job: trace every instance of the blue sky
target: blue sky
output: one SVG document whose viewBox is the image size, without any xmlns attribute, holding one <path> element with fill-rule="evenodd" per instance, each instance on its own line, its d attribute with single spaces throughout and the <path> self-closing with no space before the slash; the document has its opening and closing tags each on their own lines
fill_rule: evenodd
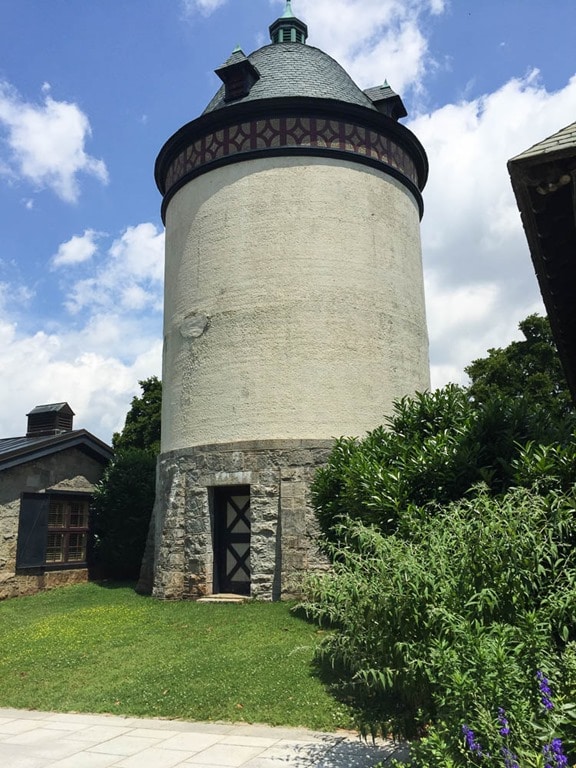
<svg viewBox="0 0 576 768">
<path fill-rule="evenodd" d="M 106 441 L 121 425 L 139 380 L 161 371 L 163 237 L 159 196 L 153 181 L 154 160 L 163 143 L 182 125 L 200 114 L 220 84 L 214 72 L 239 42 L 247 53 L 268 42 L 268 25 L 282 12 L 285 0 L 0 0 L 0 366 L 2 371 L 0 436 L 19 435 L 25 430 L 25 413 L 39 403 L 67 400 L 76 412 L 76 426 L 86 427 Z M 431 167 L 422 230 L 433 385 L 465 380 L 463 367 L 493 346 L 503 346 L 517 335 L 517 323 L 542 306 L 506 170 L 506 160 L 576 119 L 576 59 L 573 42 L 576 12 L 573 0 L 293 0 L 293 10 L 309 24 L 309 42 L 334 56 L 363 88 L 387 81 L 402 95 L 410 116 L 404 122 L 417 134 L 428 152 Z"/>
</svg>

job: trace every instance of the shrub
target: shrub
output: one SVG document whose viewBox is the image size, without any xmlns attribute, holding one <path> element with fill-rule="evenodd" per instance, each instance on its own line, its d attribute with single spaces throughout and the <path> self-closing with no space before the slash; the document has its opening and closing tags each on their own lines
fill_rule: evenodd
<svg viewBox="0 0 576 768">
<path fill-rule="evenodd" d="M 517 745 L 530 743 L 539 705 L 535 671 L 541 669 L 556 682 L 559 697 L 572 696 L 576 685 L 574 654 L 566 652 L 576 638 L 576 562 L 572 544 L 576 530 L 575 505 L 571 498 L 556 492 L 544 496 L 530 489 L 515 488 L 497 499 L 485 487 L 473 489 L 468 498 L 446 505 L 413 506 L 397 511 L 396 530 L 388 535 L 355 519 L 342 520 L 335 531 L 336 543 L 328 544 L 334 563 L 332 572 L 308 579 L 305 607 L 308 615 L 334 629 L 321 647 L 321 659 L 339 674 L 341 693 L 363 701 L 361 719 L 366 729 L 422 738 L 415 750 L 420 768 L 482 764 L 466 749 L 461 728 L 466 723 L 489 754 L 498 755 L 501 744 L 497 716 L 499 707 L 505 708 Z M 573 749 L 576 732 L 573 728 L 567 736 L 568 748 Z"/>
<path fill-rule="evenodd" d="M 138 578 L 147 536 L 150 518 L 154 502 L 156 455 L 150 451 L 138 449 L 127 449 L 116 454 L 95 490 L 94 499 L 94 559 L 98 574 L 109 578 L 134 580 Z"/>
<path fill-rule="evenodd" d="M 388 533 L 396 530 L 401 512 L 411 505 L 421 506 L 433 502 L 442 505 L 459 499 L 478 483 L 483 481 L 493 494 L 505 492 L 516 480 L 521 446 L 531 440 L 536 443 L 550 435 L 551 425 L 546 415 L 522 401 L 501 396 L 481 403 L 474 403 L 465 390 L 454 385 L 395 402 L 393 413 L 384 426 L 377 428 L 362 439 L 342 438 L 337 442 L 326 467 L 318 472 L 311 492 L 323 538 L 334 541 L 337 537 L 338 523 L 345 519 L 358 519 Z"/>
</svg>

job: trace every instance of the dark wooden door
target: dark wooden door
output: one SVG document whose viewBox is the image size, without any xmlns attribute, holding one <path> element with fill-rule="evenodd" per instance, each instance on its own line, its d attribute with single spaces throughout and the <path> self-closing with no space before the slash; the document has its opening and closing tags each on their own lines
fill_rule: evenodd
<svg viewBox="0 0 576 768">
<path fill-rule="evenodd" d="M 214 489 L 215 551 L 216 589 L 221 593 L 231 593 L 245 595 L 250 595 L 250 486 L 232 486 L 230 487 L 219 487 Z"/>
</svg>

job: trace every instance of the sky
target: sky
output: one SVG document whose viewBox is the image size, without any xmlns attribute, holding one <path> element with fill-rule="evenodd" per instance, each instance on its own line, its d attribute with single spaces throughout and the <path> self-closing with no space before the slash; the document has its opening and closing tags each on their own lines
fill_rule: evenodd
<svg viewBox="0 0 576 768">
<path fill-rule="evenodd" d="M 161 373 L 164 232 L 160 215 L 161 199 L 153 180 L 154 160 L 165 141 L 184 124 L 200 115 L 220 85 L 214 71 L 239 43 L 246 54 L 269 42 L 268 27 L 284 10 L 284 0 L 0 0 L 0 437 L 23 435 L 28 411 L 42 403 L 67 401 L 76 413 L 75 428 L 86 428 L 107 442 L 122 425 L 139 380 Z M 467 381 L 464 369 L 471 361 L 520 337 L 517 324 L 530 313 L 544 311 L 507 171 L 507 160 L 576 120 L 575 0 L 293 0 L 293 11 L 309 25 L 309 43 L 337 58 L 362 89 L 387 82 L 401 95 L 409 114 L 403 121 L 424 144 L 430 163 L 422 231 L 432 387 Z"/>
</svg>

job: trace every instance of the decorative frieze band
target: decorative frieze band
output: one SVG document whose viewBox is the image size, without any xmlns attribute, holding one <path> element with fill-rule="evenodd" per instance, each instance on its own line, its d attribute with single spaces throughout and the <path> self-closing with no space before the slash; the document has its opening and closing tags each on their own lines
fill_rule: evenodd
<svg viewBox="0 0 576 768">
<path fill-rule="evenodd" d="M 165 191 L 167 192 L 182 179 L 212 162 L 244 153 L 297 147 L 332 150 L 347 152 L 385 164 L 403 175 L 417 187 L 418 175 L 414 161 L 408 152 L 391 138 L 370 128 L 350 122 L 312 117 L 275 117 L 238 123 L 204 135 L 193 142 L 179 153 L 170 165 L 166 176 Z"/>
</svg>

